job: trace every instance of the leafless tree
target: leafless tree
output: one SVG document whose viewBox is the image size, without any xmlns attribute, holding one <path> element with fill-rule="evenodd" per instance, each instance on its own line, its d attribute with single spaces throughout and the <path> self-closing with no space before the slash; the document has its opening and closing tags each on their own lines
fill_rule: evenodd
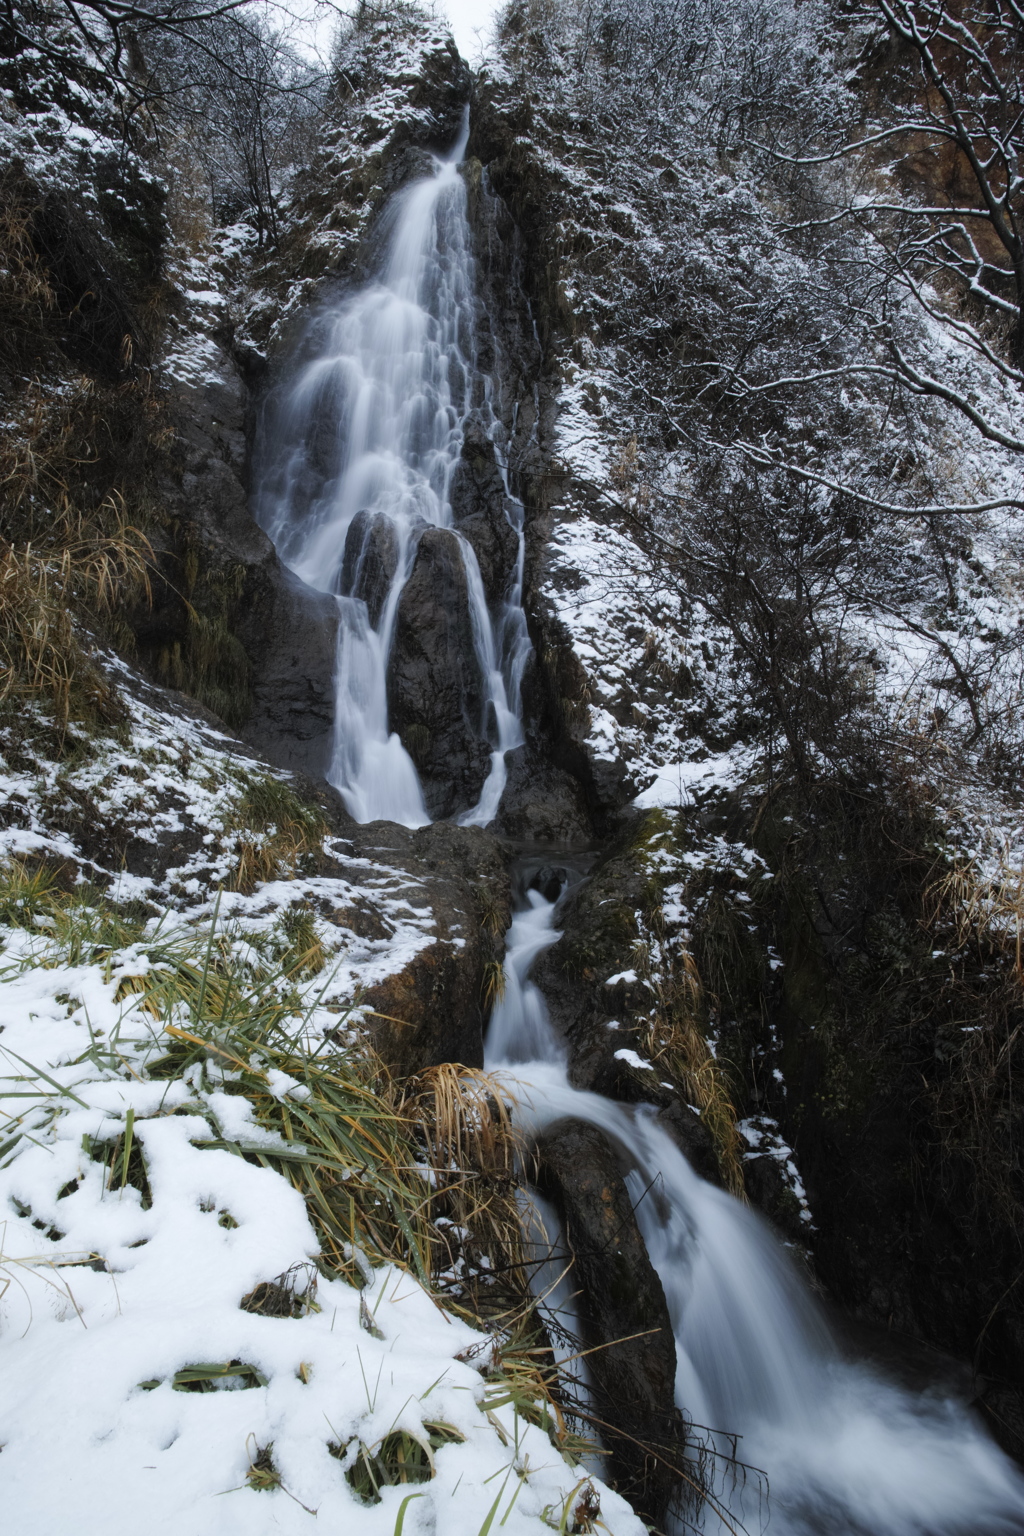
<svg viewBox="0 0 1024 1536">
<path fill-rule="evenodd" d="M 874 327 L 879 356 L 858 362 L 856 372 L 894 380 L 913 394 L 941 400 L 965 417 L 985 438 L 1017 453 L 1024 452 L 1024 431 L 977 404 L 966 389 L 914 358 L 891 315 L 904 299 L 1006 385 L 1018 401 L 1024 384 L 1024 11 L 1015 0 L 865 0 L 851 17 L 864 30 L 858 81 L 868 108 L 857 133 L 824 142 L 815 154 L 788 154 L 779 141 L 769 146 L 771 155 L 805 169 L 831 167 L 855 159 L 863 169 L 875 170 L 881 148 L 898 147 L 898 159 L 865 185 L 841 176 L 830 182 L 836 204 L 815 218 L 792 221 L 790 234 L 846 223 L 860 229 L 880 280 Z M 793 381 L 781 380 L 761 388 L 784 388 Z"/>
<path fill-rule="evenodd" d="M 210 181 L 215 205 L 235 215 L 248 209 L 262 244 L 278 237 L 277 182 L 290 157 L 299 125 L 322 104 L 327 71 L 292 47 L 293 20 L 284 5 L 254 6 L 247 0 L 25 0 L 0 0 L 0 44 L 14 61 L 22 53 L 42 58 L 48 70 L 77 79 L 87 70 L 89 85 L 102 91 L 120 118 L 124 147 L 141 148 L 185 132 Z"/>
</svg>

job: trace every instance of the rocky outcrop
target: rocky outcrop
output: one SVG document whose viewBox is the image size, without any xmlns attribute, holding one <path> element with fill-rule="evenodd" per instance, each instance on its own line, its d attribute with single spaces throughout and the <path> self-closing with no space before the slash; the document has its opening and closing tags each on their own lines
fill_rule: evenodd
<svg viewBox="0 0 1024 1536">
<path fill-rule="evenodd" d="M 620 1052 L 640 1048 L 639 1026 L 649 1013 L 652 999 L 648 987 L 636 977 L 634 948 L 639 936 L 637 916 L 658 903 L 660 893 L 638 855 L 635 838 L 602 857 L 587 880 L 566 894 L 556 920 L 562 936 L 536 963 L 533 977 L 547 998 L 553 1020 L 570 1047 L 570 1075 L 574 1086 L 632 1102 L 642 1098 L 667 1104 L 671 1099 L 653 1071 L 642 1075 L 651 1081 L 640 1084 Z M 609 987 L 607 977 L 623 977 Z"/>
<path fill-rule="evenodd" d="M 551 765 L 532 747 L 524 745 L 506 754 L 507 781 L 493 828 L 502 835 L 519 842 L 549 843 L 560 849 L 582 848 L 590 844 L 593 833 L 587 801 L 579 781 L 565 770 Z"/>
<path fill-rule="evenodd" d="M 438 823 L 412 833 L 389 822 L 351 828 L 348 837 L 353 849 L 408 871 L 418 884 L 408 892 L 410 903 L 430 908 L 437 937 L 402 969 L 362 995 L 366 1026 L 375 1049 L 394 1073 L 408 1076 L 445 1061 L 477 1067 L 483 1064 L 483 1030 L 486 1022 L 485 967 L 500 965 L 505 943 L 501 928 L 496 934 L 489 914 L 510 910 L 510 885 L 505 860 L 494 840 L 481 830 Z"/>
<path fill-rule="evenodd" d="M 470 422 L 466 429 L 461 456 L 453 475 L 449 493 L 454 523 L 471 545 L 476 556 L 489 605 L 494 608 L 508 596 L 518 556 L 519 539 L 510 519 L 511 503 L 506 495 L 493 444 L 478 423 Z"/>
<path fill-rule="evenodd" d="M 162 487 L 165 522 L 153 542 L 160 566 L 152 605 L 134 615 L 139 654 L 154 679 L 191 695 L 226 721 L 275 766 L 321 777 L 328 767 L 333 716 L 333 671 L 337 624 L 336 601 L 306 586 L 281 563 L 270 541 L 251 515 L 245 482 L 247 387 L 228 350 L 211 339 L 206 367 L 198 377 L 180 363 L 170 391 L 169 413 L 175 432 L 170 472 Z"/>
<path fill-rule="evenodd" d="M 478 366 L 491 376 L 490 400 L 505 476 L 499 469 L 492 444 L 477 426 L 467 430 L 464 458 L 453 481 L 452 496 L 458 525 L 474 545 L 492 604 L 500 593 L 499 575 L 512 555 L 507 519 L 498 515 L 506 482 L 524 507 L 525 563 L 523 599 L 534 653 L 523 680 L 523 712 L 529 750 L 514 767 L 521 776 L 525 763 L 534 777 L 542 763 L 557 775 L 538 793 L 522 794 L 510 784 L 498 824 L 514 838 L 561 838 L 560 825 L 572 828 L 567 839 L 571 843 L 618 831 L 620 812 L 637 789 L 620 759 L 603 758 L 590 749 L 589 679 L 546 593 L 547 544 L 557 503 L 566 493 L 566 476 L 552 453 L 562 377 L 552 350 L 546 273 L 558 243 L 551 226 L 551 210 L 540 208 L 532 194 L 544 185 L 535 161 L 527 165 L 508 122 L 495 113 L 485 84 L 475 96 L 470 149 L 490 164 L 471 157 L 463 167 L 476 255 L 480 305 L 475 336 Z M 528 811 L 551 796 L 574 803 L 551 813 Z"/>
<path fill-rule="evenodd" d="M 675 1099 L 658 1111 L 657 1122 L 672 1138 L 700 1177 L 720 1187 L 723 1183 L 714 1141 L 706 1125 L 689 1105 Z M 798 1207 L 795 1219 L 796 1239 L 802 1241 L 806 1238 L 800 1227 Z M 778 1198 L 780 1206 L 789 1192 L 779 1179 Z M 754 1203 L 766 1209 L 753 1195 Z M 777 1171 L 777 1164 L 773 1162 L 772 1169 Z M 759 1162 L 772 1160 L 759 1158 Z"/>
<path fill-rule="evenodd" d="M 616 1485 L 642 1516 L 661 1528 L 678 1480 L 672 1468 L 683 1465 L 684 1425 L 674 1401 L 676 1349 L 663 1287 L 648 1257 L 623 1180 L 619 1156 L 609 1139 L 595 1126 L 567 1120 L 546 1133 L 537 1147 L 541 1190 L 553 1197 L 561 1212 L 573 1265 L 572 1276 L 585 1347 L 594 1351 L 587 1356 L 600 1435 L 607 1452 Z"/>
<path fill-rule="evenodd" d="M 491 750 L 484 735 L 484 691 L 475 653 L 466 574 L 457 537 L 447 529 L 429 528 L 422 535 L 411 574 L 401 594 L 388 669 L 388 705 L 391 728 L 397 731 L 418 769 L 428 810 L 433 818 L 450 817 L 476 803 L 490 765 Z"/>
<path fill-rule="evenodd" d="M 252 623 L 239 625 L 252 661 L 252 710 L 242 732 L 274 766 L 323 778 L 329 770 L 334 722 L 334 695 L 333 672 L 339 617 L 335 598 L 309 588 L 283 566 L 275 566 L 268 596 Z"/>
<path fill-rule="evenodd" d="M 370 625 L 376 629 L 397 568 L 399 550 L 394 525 L 385 515 L 362 510 L 355 515 L 346 534 L 339 591 L 344 595 L 359 599 L 366 604 Z"/>
</svg>

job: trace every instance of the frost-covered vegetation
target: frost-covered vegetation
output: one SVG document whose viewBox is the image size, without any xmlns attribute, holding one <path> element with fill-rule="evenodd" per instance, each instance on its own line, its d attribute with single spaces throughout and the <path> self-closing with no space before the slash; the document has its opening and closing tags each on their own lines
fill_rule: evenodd
<svg viewBox="0 0 1024 1536">
<path fill-rule="evenodd" d="M 1016 1273 L 1020 1251 L 1018 927 L 1021 851 L 1021 515 L 1024 505 L 1019 363 L 1021 178 L 1019 20 L 1011 9 L 904 5 L 667 5 L 618 0 L 596 8 L 515 3 L 502 16 L 498 54 L 481 90 L 494 117 L 481 128 L 493 179 L 532 240 L 532 297 L 550 333 L 556 403 L 554 523 L 540 581 L 583 666 L 565 705 L 593 763 L 624 768 L 644 805 L 678 813 L 682 844 L 673 914 L 700 977 L 708 1027 L 728 1061 L 741 1108 L 797 1147 L 816 1218 L 831 1207 L 817 1262 L 848 1304 L 984 1357 L 996 1379 L 1019 1328 L 1007 1293 L 979 1277 L 991 1242 L 991 1269 Z M 975 1256 L 951 1281 L 931 1268 L 917 1214 L 922 1200 Z"/>
<path fill-rule="evenodd" d="M 493 1335 L 468 1325 L 480 1309 L 443 1310 L 444 1276 L 430 1249 L 447 1247 L 430 1211 L 451 1203 L 452 1172 L 427 1161 L 437 1135 L 416 1143 L 414 1115 L 345 1029 L 348 1010 L 334 1002 L 340 982 L 311 923 L 257 918 L 217 902 L 211 915 L 146 919 L 84 887 L 67 894 L 15 862 L 4 877 L 2 998 L 3 1240 L 0 1246 L 4 1365 L 0 1404 L 6 1507 L 46 1531 L 131 1529 L 144 1509 L 157 1530 L 305 1529 L 312 1514 L 392 1532 L 412 1497 L 430 1497 L 451 1528 L 474 1535 L 491 1520 L 524 1531 L 567 1524 L 578 1503 L 623 1534 L 642 1529 L 622 1501 L 579 1469 L 522 1316 L 505 1314 Z M 459 1152 L 466 1168 L 479 1127 L 465 1129 Z M 256 1494 L 275 1495 L 264 1512 Z"/>
</svg>

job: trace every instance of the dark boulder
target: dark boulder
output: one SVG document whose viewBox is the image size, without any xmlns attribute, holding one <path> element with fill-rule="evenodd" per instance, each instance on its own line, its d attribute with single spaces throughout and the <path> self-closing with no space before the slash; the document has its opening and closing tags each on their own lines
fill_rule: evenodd
<svg viewBox="0 0 1024 1536">
<path fill-rule="evenodd" d="M 564 848 L 586 846 L 593 836 L 585 795 L 581 785 L 569 772 L 546 763 L 525 744 L 506 755 L 507 779 L 494 826 L 500 834 L 518 841 L 548 842 Z"/>
<path fill-rule="evenodd" d="M 275 766 L 310 774 L 313 778 L 325 777 L 330 763 L 335 702 L 333 676 L 339 617 L 336 598 L 310 588 L 276 560 L 264 599 L 249 626 L 240 626 L 254 660 L 251 689 L 252 709 L 241 733 Z"/>
<path fill-rule="evenodd" d="M 398 558 L 398 544 L 393 523 L 383 514 L 361 510 L 353 518 L 346 535 L 340 581 L 341 595 L 361 599 L 366 605 L 371 626 L 376 629 L 397 568 Z"/>
<path fill-rule="evenodd" d="M 715 1143 L 707 1127 L 696 1112 L 687 1105 L 675 1100 L 659 1111 L 657 1118 L 659 1124 L 672 1138 L 700 1177 L 717 1186 L 723 1186 Z"/>
<path fill-rule="evenodd" d="M 478 423 L 472 422 L 467 426 L 460 459 L 454 470 L 449 495 L 455 525 L 470 543 L 476 556 L 488 602 L 493 608 L 508 596 L 518 558 L 519 536 L 510 519 L 511 502 L 507 495 L 492 443 Z"/>
<path fill-rule="evenodd" d="M 593 1383 L 594 1403 L 615 1486 L 644 1518 L 661 1528 L 678 1481 L 673 1469 L 684 1464 L 684 1422 L 675 1402 L 676 1348 L 662 1284 L 649 1259 L 622 1176 L 619 1153 L 598 1128 L 578 1121 L 565 1121 L 546 1133 L 538 1143 L 539 1187 L 559 1205 L 573 1262 L 573 1279 L 585 1347 L 595 1350 L 587 1358 Z"/>
<path fill-rule="evenodd" d="M 476 803 L 490 766 L 491 750 L 484 734 L 484 690 L 474 648 L 466 575 L 458 540 L 450 530 L 429 527 L 421 538 L 412 571 L 400 597 L 388 669 L 388 705 L 391 728 L 397 731 L 418 769 L 429 814 L 435 819 L 452 816 Z"/>
<path fill-rule="evenodd" d="M 651 909 L 660 899 L 660 892 L 637 849 L 626 842 L 600 858 L 586 880 L 567 892 L 559 908 L 557 925 L 562 937 L 536 960 L 532 976 L 545 995 L 554 1024 L 570 1048 L 570 1081 L 579 1088 L 633 1101 L 643 1098 L 664 1106 L 675 1096 L 660 1083 L 663 1072 L 633 1072 L 617 1053 L 626 1048 L 644 1054 L 642 1036 L 650 1016 L 651 991 L 635 973 L 635 946 L 640 935 L 636 916 Z M 623 978 L 611 987 L 606 979 L 617 974 Z"/>
<path fill-rule="evenodd" d="M 564 867 L 553 865 L 542 865 L 532 876 L 527 889 L 535 890 L 547 900 L 553 902 L 558 899 L 567 882 L 568 874 Z"/>
</svg>

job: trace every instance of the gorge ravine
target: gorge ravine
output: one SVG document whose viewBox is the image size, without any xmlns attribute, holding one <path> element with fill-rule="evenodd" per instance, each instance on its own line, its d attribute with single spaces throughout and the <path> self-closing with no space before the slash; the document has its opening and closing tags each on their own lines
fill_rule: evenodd
<svg viewBox="0 0 1024 1536">
<path fill-rule="evenodd" d="M 495 824 L 506 786 L 506 755 L 524 746 L 523 683 L 531 648 L 524 610 L 524 507 L 510 489 L 491 379 L 476 349 L 478 295 L 462 162 L 469 130 L 468 108 L 455 147 L 391 195 L 374 234 L 370 275 L 315 314 L 293 367 L 266 403 L 257 462 L 255 511 L 291 572 L 310 588 L 335 596 L 338 614 L 333 736 L 329 762 L 308 764 L 337 788 L 356 823 L 391 821 L 412 829 L 442 818 L 485 829 Z M 766 1508 L 782 1536 L 951 1536 L 1024 1530 L 1024 1481 L 958 1403 L 937 1393 L 912 1396 L 864 1365 L 844 1360 L 814 1299 L 763 1220 L 697 1175 L 651 1106 L 622 1104 L 572 1086 L 571 1063 L 529 972 L 534 958 L 557 940 L 558 900 L 582 850 L 551 845 L 532 855 L 507 940 L 505 993 L 490 1019 L 486 1064 L 508 1081 L 524 1130 L 539 1141 L 565 1122 L 583 1122 L 610 1142 L 672 1325 L 675 1404 L 715 1455 L 730 1458 L 731 1437 L 740 1436 L 739 1461 L 766 1473 L 768 1493 L 754 1472 L 706 1506 L 698 1518 L 704 1530 L 755 1529 Z M 673 1530 L 686 1528 L 682 1505 L 633 1488 L 643 1512 Z M 487 493 L 472 495 L 472 455 L 490 467 Z"/>
</svg>

